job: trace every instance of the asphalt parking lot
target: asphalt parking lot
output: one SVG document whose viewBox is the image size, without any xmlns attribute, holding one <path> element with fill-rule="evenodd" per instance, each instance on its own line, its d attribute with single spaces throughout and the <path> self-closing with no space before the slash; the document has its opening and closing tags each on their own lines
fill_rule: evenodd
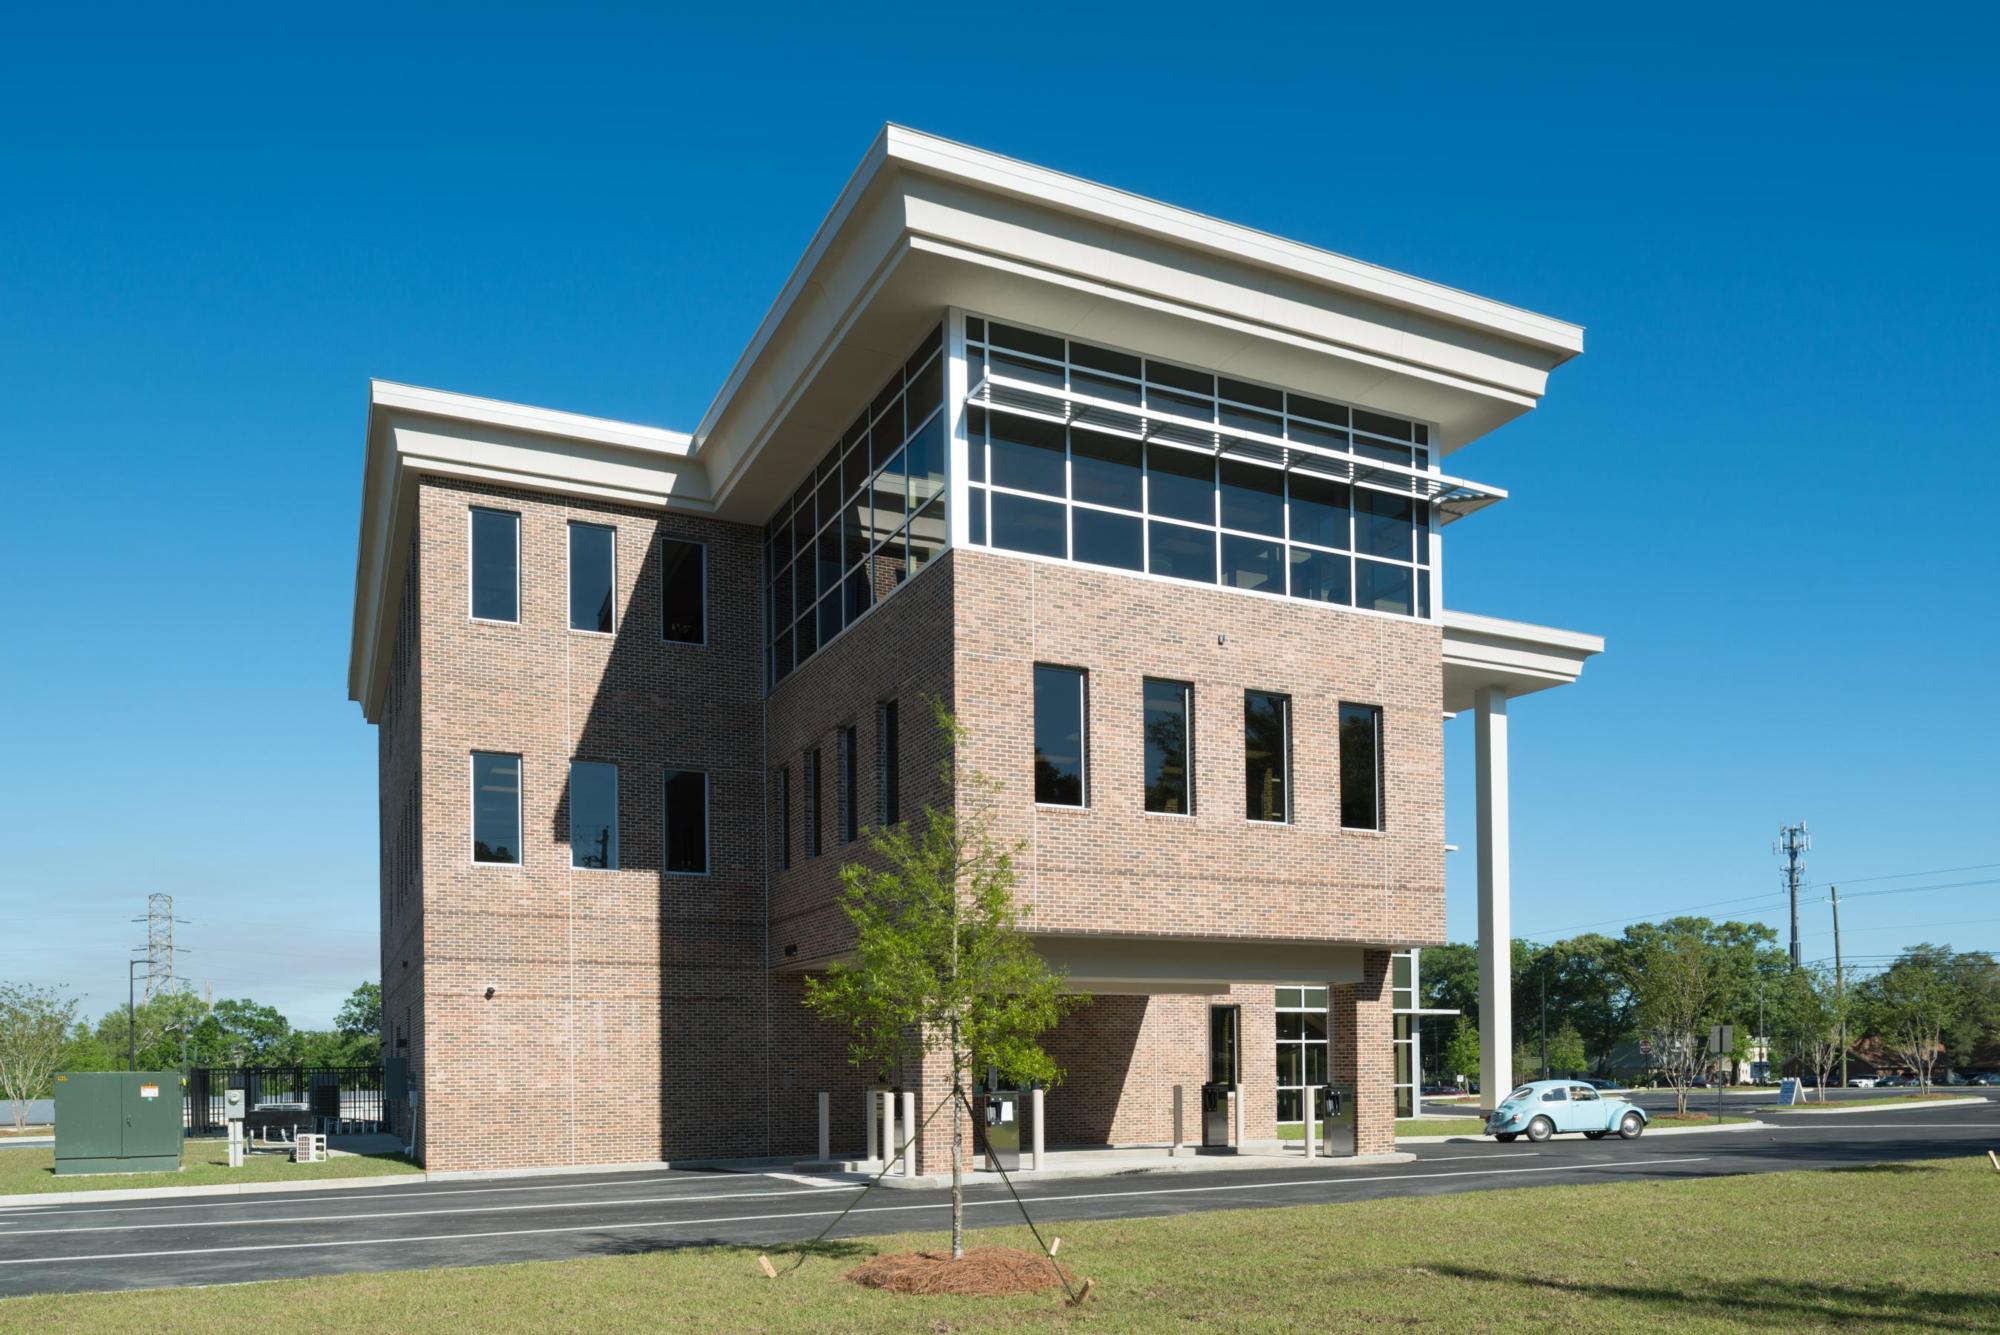
<svg viewBox="0 0 2000 1335">
<path fill-rule="evenodd" d="M 34 1205 L 0 1210 L 0 1295 L 224 1283 L 321 1274 L 575 1258 L 712 1244 L 771 1247 L 812 1237 L 855 1198 L 856 1188 L 797 1175 L 663 1171 L 651 1173 L 434 1182 L 246 1197 Z M 1536 1146 L 1479 1141 L 1416 1146 L 1412 1163 L 1112 1177 L 1021 1183 L 1022 1194 L 1039 1221 L 1138 1217 L 1555 1184 L 1698 1177 L 1859 1165 L 1975 1153 L 2000 1146 L 2000 1098 L 1978 1104 L 1913 1111 L 1769 1114 L 1770 1126 L 1741 1131 L 1592 1142 L 1570 1135 Z M 858 1203 L 835 1236 L 944 1228 L 948 1202 L 944 1191 L 876 1191 Z M 981 1185 L 968 1192 L 974 1226 L 1019 1222 L 1005 1188 Z"/>
</svg>

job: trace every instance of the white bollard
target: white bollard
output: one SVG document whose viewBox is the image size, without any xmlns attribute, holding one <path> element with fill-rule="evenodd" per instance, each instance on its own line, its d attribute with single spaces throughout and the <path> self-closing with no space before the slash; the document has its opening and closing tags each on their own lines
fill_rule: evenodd
<svg viewBox="0 0 2000 1335">
<path fill-rule="evenodd" d="M 1234 1145 L 1239 1154 L 1244 1147 L 1245 1101 L 1241 1084 L 1232 1087 L 1232 1093 L 1234 1100 L 1233 1119 Z"/>
<path fill-rule="evenodd" d="M 1033 1125 L 1031 1170 L 1040 1171 L 1043 1166 L 1045 1149 L 1044 1116 L 1045 1101 L 1043 1088 L 1037 1086 L 1031 1091 L 1030 1100 Z"/>
<path fill-rule="evenodd" d="M 886 1170 L 894 1159 L 897 1140 L 896 1125 L 895 1094 L 890 1091 L 883 1091 L 881 1095 L 882 1159 Z"/>
<path fill-rule="evenodd" d="M 1185 1145 L 1184 1128 L 1184 1085 L 1177 1084 L 1173 1087 L 1172 1110 L 1172 1143 L 1170 1154 L 1177 1157 L 1181 1154 Z"/>
<path fill-rule="evenodd" d="M 911 1142 L 904 1150 L 903 1177 L 912 1178 L 918 1176 L 916 1147 L 913 1141 L 917 1131 L 916 1106 L 916 1092 L 906 1090 L 902 1095 L 902 1135 Z"/>
<path fill-rule="evenodd" d="M 830 1091 L 820 1091 L 817 1096 L 818 1126 L 817 1146 L 818 1150 L 818 1162 L 824 1164 L 830 1161 Z"/>
<path fill-rule="evenodd" d="M 1304 1156 L 1309 1161 L 1316 1159 L 1315 1116 L 1316 1088 L 1309 1085 L 1303 1088 L 1302 1093 L 1303 1107 Z"/>
<path fill-rule="evenodd" d="M 866 1133 L 863 1149 L 863 1159 L 873 1159 L 876 1155 L 880 1142 L 879 1130 L 880 1110 L 877 1093 L 871 1091 L 865 1095 L 865 1111 Z"/>
</svg>

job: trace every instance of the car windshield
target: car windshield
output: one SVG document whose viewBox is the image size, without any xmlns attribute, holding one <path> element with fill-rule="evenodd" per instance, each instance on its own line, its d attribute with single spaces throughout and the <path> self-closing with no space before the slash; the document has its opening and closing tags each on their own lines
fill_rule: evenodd
<svg viewBox="0 0 2000 1335">
<path fill-rule="evenodd" d="M 1526 1100 L 1532 1096 L 1533 1090 L 1531 1086 L 1525 1085 L 1517 1088 L 1507 1095 L 1503 1102 L 1510 1103 Z"/>
</svg>

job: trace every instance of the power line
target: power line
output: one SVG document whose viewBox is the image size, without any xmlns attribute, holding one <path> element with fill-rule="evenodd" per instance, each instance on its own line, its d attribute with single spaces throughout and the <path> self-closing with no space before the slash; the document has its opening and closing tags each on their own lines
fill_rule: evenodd
<svg viewBox="0 0 2000 1335">
<path fill-rule="evenodd" d="M 1773 891 L 1664 910 L 1655 910 L 1651 913 L 1575 924 L 1556 929 L 1545 929 L 1531 937 L 1523 934 L 1522 939 L 1527 940 L 1604 926 L 1617 926 L 1689 914 L 1710 908 L 1769 902 L 1768 907 L 1776 907 L 1787 899 L 1788 890 Z M 1847 899 L 1975 887 L 2000 883 L 2000 877 L 1913 887 L 1895 887 L 1850 893 Z M 1857 879 L 1850 884 L 1942 874 L 1955 870 L 1976 870 L 2000 864 L 1976 864 L 1972 867 L 1905 873 Z M 1825 895 L 1803 901 L 1808 904 L 1827 902 Z M 1819 888 L 1811 885 L 1800 888 Z"/>
<path fill-rule="evenodd" d="M 1843 877 L 1850 884 L 1872 883 L 1883 880 L 1910 879 L 1918 877 L 1941 874 L 1954 874 L 1960 872 L 2000 867 L 2000 863 L 1989 863 L 1942 869 L 1879 875 L 1868 877 Z M 1830 883 L 1809 883 L 1801 888 L 1810 889 L 1826 888 Z"/>
</svg>

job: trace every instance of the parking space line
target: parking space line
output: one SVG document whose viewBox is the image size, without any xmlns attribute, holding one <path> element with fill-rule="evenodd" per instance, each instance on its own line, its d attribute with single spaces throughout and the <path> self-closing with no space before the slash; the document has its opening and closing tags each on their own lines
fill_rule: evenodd
<svg viewBox="0 0 2000 1335">
<path fill-rule="evenodd" d="M 839 1213 L 831 1209 L 695 1219 L 590 1224 L 424 1236 L 345 1239 L 63 1256 L 0 1258 L 0 1266 L 65 1265 L 103 1261 L 151 1259 L 192 1255 L 215 1255 L 389 1245 L 409 1246 L 424 1243 L 597 1232 L 678 1229 L 825 1217 Z M 1626 1162 L 1613 1164 L 1580 1164 L 1480 1170 L 1455 1170 L 1443 1173 L 1375 1175 L 1363 1178 L 1305 1178 L 1289 1181 L 1130 1189 L 1111 1192 L 1077 1193 L 1022 1197 L 1026 1204 L 1050 1204 L 1093 1200 L 1277 1189 L 1301 1186 L 1337 1186 L 1342 1184 L 1558 1172 L 1595 1172 L 1656 1170 L 1663 1165 L 1651 1162 Z M 852 1216 L 949 1209 L 947 1200 L 906 1205 L 857 1208 Z M 967 1209 L 1013 1205 L 1011 1199 L 965 1201 Z M 1675 1159 L 1674 1165 L 1707 1159 L 1704 1155 L 1696 1159 Z"/>
</svg>

